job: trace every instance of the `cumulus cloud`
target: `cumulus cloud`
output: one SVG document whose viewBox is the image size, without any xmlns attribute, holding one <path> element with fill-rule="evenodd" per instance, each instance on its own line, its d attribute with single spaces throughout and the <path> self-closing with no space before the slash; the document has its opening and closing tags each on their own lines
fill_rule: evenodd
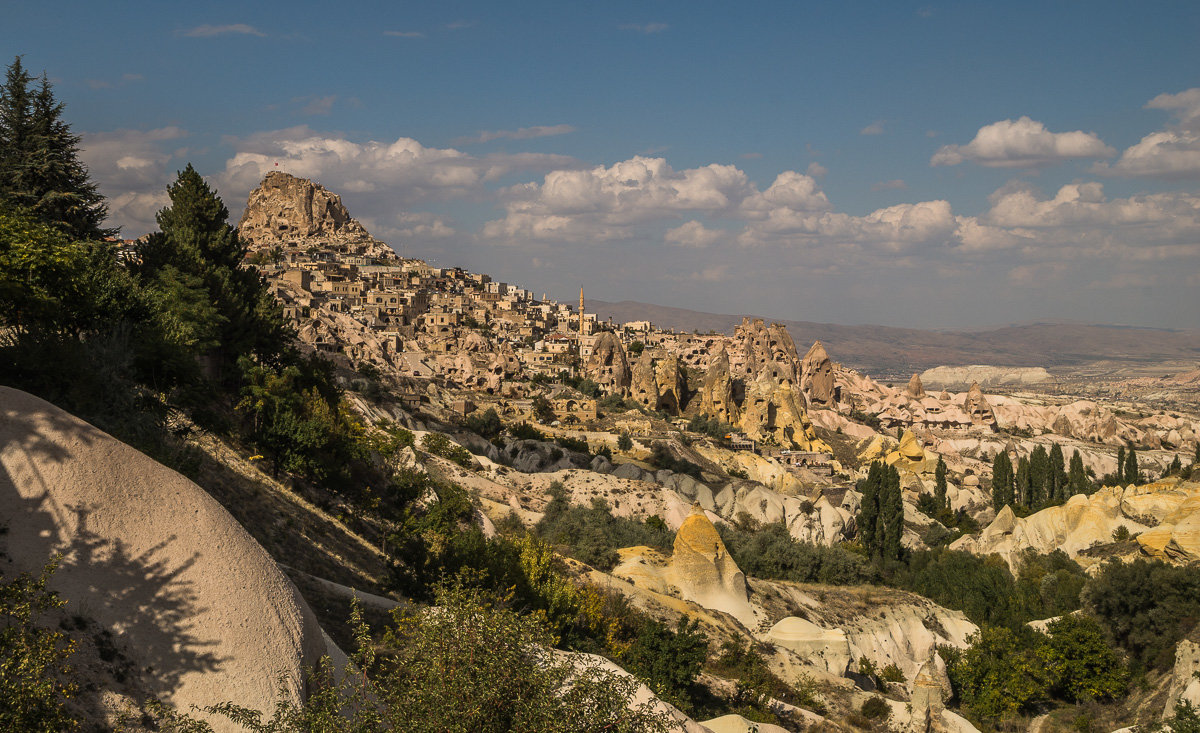
<svg viewBox="0 0 1200 733">
<path fill-rule="evenodd" d="M 481 131 L 478 135 L 457 139 L 459 144 L 484 143 L 499 139 L 523 140 L 562 135 L 575 132 L 577 128 L 568 124 L 560 124 L 558 125 L 525 127 L 512 130 Z"/>
<path fill-rule="evenodd" d="M 860 131 L 860 135 L 870 136 L 883 134 L 884 130 L 884 120 L 878 120 L 865 127 Z"/>
<path fill-rule="evenodd" d="M 818 162 L 812 161 L 806 169 L 806 174 L 815 179 L 823 179 L 828 172 L 827 168 Z"/>
<path fill-rule="evenodd" d="M 1106 145 L 1094 133 L 1079 131 L 1056 133 L 1049 131 L 1044 124 L 1023 116 L 1017 120 L 1003 120 L 982 127 L 971 142 L 965 145 L 946 145 L 939 149 L 931 159 L 931 166 L 951 165 L 970 162 L 989 167 L 1014 168 L 1031 168 L 1052 165 L 1073 159 L 1110 157 L 1116 154 L 1115 150 Z"/>
<path fill-rule="evenodd" d="M 180 127 L 169 126 L 148 131 L 128 130 L 82 134 L 80 157 L 87 164 L 91 175 L 103 194 L 109 198 L 109 222 L 125 231 L 127 235 L 138 236 L 155 227 L 154 215 L 167 201 L 165 189 L 171 178 L 170 164 L 187 150 L 179 148 L 179 141 L 189 135 Z"/>
<path fill-rule="evenodd" d="M 265 38 L 266 34 L 260 31 L 253 26 L 242 23 L 235 24 L 219 25 L 204 24 L 183 31 L 182 35 L 189 37 L 207 38 L 225 35 L 251 35 Z"/>
<path fill-rule="evenodd" d="M 1124 151 L 1114 165 L 1098 164 L 1094 169 L 1096 173 L 1173 180 L 1200 178 L 1200 88 L 1193 88 L 1176 94 L 1162 94 L 1151 100 L 1145 107 L 1171 112 L 1174 122 L 1163 130 L 1146 135 L 1137 143 Z"/>
<path fill-rule="evenodd" d="M 701 222 L 693 220 L 667 231 L 664 236 L 664 240 L 668 243 L 688 247 L 702 248 L 711 246 L 727 235 L 724 231 L 705 227 Z"/>
<path fill-rule="evenodd" d="M 427 147 L 413 139 L 401 137 L 391 142 L 377 141 L 357 142 L 338 136 L 327 136 L 302 126 L 283 130 L 260 133 L 232 141 L 236 150 L 221 175 L 222 188 L 239 197 L 244 196 L 270 170 L 284 170 L 299 176 L 315 179 L 333 191 L 361 194 L 362 200 L 402 207 L 429 200 L 442 200 L 480 194 L 484 183 L 494 182 L 514 172 L 539 171 L 576 165 L 574 160 L 565 156 L 526 153 L 474 156 L 453 148 Z"/>
<path fill-rule="evenodd" d="M 559 170 L 548 173 L 542 183 L 527 183 L 506 189 L 503 194 L 507 216 L 502 220 L 490 222 L 483 229 L 486 237 L 511 240 L 525 239 L 606 240 L 628 238 L 636 224 L 673 219 L 692 212 L 709 213 L 734 210 L 755 191 L 746 174 L 734 166 L 715 164 L 676 172 L 664 159 L 636 156 L 608 167 L 600 166 L 585 170 Z"/>
</svg>

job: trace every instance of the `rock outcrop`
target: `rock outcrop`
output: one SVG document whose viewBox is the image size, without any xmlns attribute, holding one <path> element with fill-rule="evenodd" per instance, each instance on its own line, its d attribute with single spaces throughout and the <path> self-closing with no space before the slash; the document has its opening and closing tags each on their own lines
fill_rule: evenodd
<svg viewBox="0 0 1200 733">
<path fill-rule="evenodd" d="M 8 527 L 0 540 L 5 572 L 38 572 L 56 552 L 64 557 L 50 584 L 68 604 L 69 613 L 82 614 L 110 632 L 132 654 L 132 670 L 149 670 L 141 678 L 147 690 L 180 711 L 227 701 L 259 710 L 272 710 L 280 691 L 294 703 L 303 699 L 306 667 L 315 666 L 327 649 L 315 616 L 272 559 L 225 509 L 193 482 L 49 403 L 18 390 L 0 386 L 0 523 Z M 242 729 L 221 717 L 209 721 L 219 731 Z"/>
<path fill-rule="evenodd" d="M 718 343 L 715 351 L 710 358 L 708 368 L 700 395 L 700 413 L 731 425 L 737 424 L 739 420 L 739 412 L 735 403 L 728 355 L 723 343 Z"/>
<path fill-rule="evenodd" d="M 906 393 L 910 398 L 917 399 L 925 398 L 926 394 L 920 375 L 915 372 L 911 377 L 906 389 Z"/>
<path fill-rule="evenodd" d="M 1175 652 L 1175 664 L 1172 674 L 1165 707 L 1162 715 L 1163 719 L 1173 717 L 1176 704 L 1181 700 L 1200 707 L 1200 644 L 1188 639 L 1178 642 Z"/>
<path fill-rule="evenodd" d="M 840 629 L 825 629 L 809 621 L 793 616 L 789 616 L 782 619 L 769 630 L 766 638 L 772 643 L 792 651 L 813 665 L 823 667 L 827 672 L 840 677 L 846 673 L 852 660 L 850 644 L 844 631 Z"/>
<path fill-rule="evenodd" d="M 984 396 L 978 382 L 973 382 L 963 402 L 963 409 L 970 417 L 973 424 L 977 426 L 985 426 L 995 429 L 997 425 L 996 417 L 992 407 Z"/>
<path fill-rule="evenodd" d="M 632 369 L 630 387 L 630 398 L 647 408 L 656 411 L 662 411 L 670 415 L 679 415 L 687 401 L 687 384 L 677 358 L 674 354 L 666 354 L 656 359 L 651 349 L 645 349 Z"/>
<path fill-rule="evenodd" d="M 358 221 L 352 218 L 338 195 L 309 180 L 278 171 L 271 171 L 250 194 L 242 217 L 238 225 L 239 236 L 251 249 L 291 244 L 300 245 L 309 244 L 354 246 L 347 250 L 375 256 L 394 256 L 394 252 L 386 245 L 374 239 Z"/>
<path fill-rule="evenodd" d="M 832 363 L 820 340 L 816 340 L 801 362 L 801 372 L 800 387 L 802 392 L 807 396 L 810 406 L 831 407 L 835 402 L 835 389 Z"/>
<path fill-rule="evenodd" d="M 738 426 L 752 440 L 772 442 L 789 449 L 812 450 L 828 450 L 824 443 L 817 438 L 804 406 L 804 398 L 795 385 L 782 370 L 767 369 L 746 387 L 746 393 Z"/>
<path fill-rule="evenodd" d="M 618 336 L 609 330 L 598 335 L 584 368 L 585 375 L 597 383 L 607 393 L 625 396 L 629 394 L 632 375 L 624 347 Z"/>
</svg>

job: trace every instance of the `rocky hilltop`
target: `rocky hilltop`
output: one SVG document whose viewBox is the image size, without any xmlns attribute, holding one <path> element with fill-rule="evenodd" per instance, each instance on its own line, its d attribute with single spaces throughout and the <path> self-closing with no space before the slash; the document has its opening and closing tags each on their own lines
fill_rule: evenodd
<svg viewBox="0 0 1200 733">
<path fill-rule="evenodd" d="M 280 171 L 273 171 L 250 193 L 245 210 L 238 226 L 240 237 L 252 249 L 268 249 L 273 247 L 317 245 L 323 247 L 342 245 L 349 251 L 371 256 L 394 255 L 387 245 L 375 239 L 349 212 L 338 196 L 315 182 Z"/>
</svg>

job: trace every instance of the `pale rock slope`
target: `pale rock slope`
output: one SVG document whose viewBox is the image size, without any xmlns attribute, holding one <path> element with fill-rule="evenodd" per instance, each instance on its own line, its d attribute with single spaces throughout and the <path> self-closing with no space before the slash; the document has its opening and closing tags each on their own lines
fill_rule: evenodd
<svg viewBox="0 0 1200 733">
<path fill-rule="evenodd" d="M 1009 507 L 1002 508 L 992 523 L 978 535 L 961 537 L 950 547 L 983 555 L 997 553 L 1014 567 L 1024 549 L 1031 548 L 1042 554 L 1060 549 L 1084 565 L 1096 562 L 1080 553 L 1093 545 L 1111 543 L 1117 527 L 1124 527 L 1137 538 L 1144 551 L 1163 558 L 1186 561 L 1200 557 L 1200 484 L 1193 482 L 1163 481 L 1141 486 L 1105 488 L 1091 495 L 1074 495 L 1064 505 L 1046 508 L 1025 518 L 1017 518 Z"/>
<path fill-rule="evenodd" d="M 37 572 L 58 552 L 63 559 L 50 584 L 68 603 L 67 612 L 83 614 L 113 633 L 128 648 L 148 690 L 179 710 L 229 701 L 260 710 L 272 710 L 280 688 L 295 702 L 303 696 L 305 667 L 317 664 L 328 648 L 314 615 L 268 554 L 211 496 L 186 478 L 49 403 L 18 390 L 0 386 L 0 521 L 8 531 L 0 537 L 0 554 L 8 572 Z M 240 730 L 221 718 L 211 722 L 218 731 Z"/>
</svg>

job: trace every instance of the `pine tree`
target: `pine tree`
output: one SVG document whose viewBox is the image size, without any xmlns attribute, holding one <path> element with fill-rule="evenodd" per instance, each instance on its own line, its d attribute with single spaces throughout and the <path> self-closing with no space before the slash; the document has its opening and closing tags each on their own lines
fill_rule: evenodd
<svg viewBox="0 0 1200 733">
<path fill-rule="evenodd" d="M 1002 450 L 998 451 L 992 465 L 992 494 L 994 510 L 998 511 L 1007 505 L 1014 504 L 1013 471 L 1011 461 L 1006 451 Z"/>
<path fill-rule="evenodd" d="M 882 485 L 883 464 L 875 460 L 869 467 L 867 477 L 858 482 L 857 488 L 862 495 L 858 517 L 857 524 L 863 547 L 869 556 L 877 556 L 880 536 L 878 532 L 878 522 L 880 515 L 880 496 Z"/>
<path fill-rule="evenodd" d="M 1124 483 L 1125 463 L 1125 450 L 1124 446 L 1119 446 L 1116 458 L 1116 470 L 1111 476 L 1111 480 L 1116 484 Z M 1109 484 L 1109 477 L 1105 476 L 1105 484 Z"/>
<path fill-rule="evenodd" d="M 901 560 L 902 554 L 902 542 L 904 523 L 904 514 L 900 479 L 898 471 L 894 466 L 889 466 L 883 471 L 882 492 L 880 503 L 880 516 L 882 527 L 882 541 L 880 545 L 880 555 L 884 560 L 891 561 Z"/>
<path fill-rule="evenodd" d="M 1070 461 L 1070 467 L 1068 477 L 1069 492 L 1071 495 L 1088 493 L 1089 483 L 1082 458 L 1078 450 L 1075 450 Z"/>
<path fill-rule="evenodd" d="M 240 356 L 253 356 L 270 363 L 284 350 L 289 335 L 279 310 L 257 271 L 241 266 L 246 251 L 233 228 L 228 223 L 228 209 L 189 163 L 168 188 L 171 203 L 155 217 L 161 230 L 152 234 L 138 249 L 137 274 L 158 297 L 163 310 L 168 314 L 176 340 L 204 356 L 215 376 L 226 380 L 228 369 Z"/>
<path fill-rule="evenodd" d="M 1123 473 L 1123 483 L 1128 484 L 1140 484 L 1140 474 L 1136 452 L 1131 443 L 1127 449 L 1124 460 Z"/>
<path fill-rule="evenodd" d="M 948 508 L 946 496 L 947 488 L 947 480 L 946 476 L 947 468 L 943 458 L 939 455 L 937 465 L 935 471 L 935 500 L 939 510 L 944 510 Z"/>
<path fill-rule="evenodd" d="M 40 220 L 77 239 L 98 239 L 115 231 L 100 226 L 107 214 L 107 208 L 85 165 L 78 158 L 80 140 L 62 118 L 63 104 L 56 100 L 47 77 L 43 75 L 36 89 L 31 88 L 33 80 L 18 56 L 8 70 L 4 86 L 0 91 L 0 162 L 0 197 L 9 203 L 26 209 Z"/>
<path fill-rule="evenodd" d="M 1018 503 L 1025 508 L 1032 508 L 1031 499 L 1033 491 L 1031 481 L 1030 461 L 1024 457 L 1020 456 L 1015 476 L 1015 489 Z"/>
</svg>

